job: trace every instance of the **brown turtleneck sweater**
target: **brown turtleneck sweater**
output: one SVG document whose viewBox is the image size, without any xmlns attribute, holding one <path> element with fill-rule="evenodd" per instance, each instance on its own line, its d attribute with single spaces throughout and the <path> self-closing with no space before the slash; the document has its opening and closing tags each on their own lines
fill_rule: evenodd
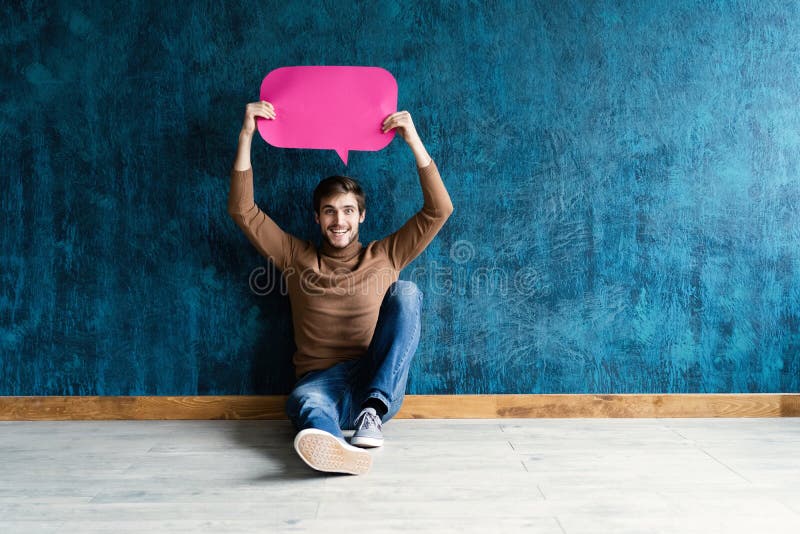
<svg viewBox="0 0 800 534">
<path fill-rule="evenodd" d="M 326 369 L 340 362 L 360 358 L 366 351 L 372 338 L 383 298 L 390 285 L 398 279 L 400 271 L 423 251 L 442 227 L 454 208 L 435 163 L 418 170 L 424 199 L 423 207 L 396 232 L 378 241 L 374 241 L 365 246 L 356 240 L 343 249 L 336 249 L 323 239 L 321 248 L 285 232 L 254 203 L 253 170 L 243 171 L 232 170 L 228 209 L 230 215 L 261 254 L 272 261 L 286 279 L 291 306 L 297 350 L 293 359 L 297 378 L 312 370 Z"/>
</svg>

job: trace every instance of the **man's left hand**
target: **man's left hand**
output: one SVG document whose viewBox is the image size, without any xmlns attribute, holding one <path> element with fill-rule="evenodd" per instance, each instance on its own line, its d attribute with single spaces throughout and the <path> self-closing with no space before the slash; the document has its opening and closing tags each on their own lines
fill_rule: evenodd
<svg viewBox="0 0 800 534">
<path fill-rule="evenodd" d="M 406 142 L 410 144 L 415 141 L 419 141 L 419 136 L 413 123 L 410 113 L 407 111 L 398 111 L 385 118 L 382 124 L 382 131 L 385 133 L 393 128 L 396 129 L 396 133 L 400 135 Z"/>
</svg>

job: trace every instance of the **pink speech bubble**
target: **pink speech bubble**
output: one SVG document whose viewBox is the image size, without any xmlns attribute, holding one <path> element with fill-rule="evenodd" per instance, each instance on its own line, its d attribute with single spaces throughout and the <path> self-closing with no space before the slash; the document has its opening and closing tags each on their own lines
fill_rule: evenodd
<svg viewBox="0 0 800 534">
<path fill-rule="evenodd" d="M 273 104 L 276 115 L 275 120 L 258 119 L 258 129 L 263 139 L 274 147 L 289 148 L 334 149 L 347 166 L 348 150 L 376 151 L 385 148 L 394 138 L 394 129 L 384 134 L 381 129 L 382 121 L 397 110 L 398 85 L 392 74 L 384 69 L 375 67 L 328 66 L 281 67 L 272 71 L 262 80 L 260 98 Z"/>
</svg>

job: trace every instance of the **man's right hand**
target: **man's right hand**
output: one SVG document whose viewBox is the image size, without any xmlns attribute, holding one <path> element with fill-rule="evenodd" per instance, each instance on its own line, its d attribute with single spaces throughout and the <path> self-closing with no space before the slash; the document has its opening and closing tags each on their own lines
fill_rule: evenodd
<svg viewBox="0 0 800 534">
<path fill-rule="evenodd" d="M 274 107 L 270 102 L 264 101 L 261 101 L 247 104 L 242 129 L 239 135 L 239 142 L 236 157 L 234 164 L 234 169 L 240 171 L 248 170 L 251 166 L 250 155 L 251 146 L 253 135 L 256 129 L 256 116 L 273 121 L 276 117 Z"/>
<path fill-rule="evenodd" d="M 256 117 L 275 120 L 276 116 L 273 105 L 269 102 L 265 101 L 260 101 L 247 104 L 242 129 L 242 133 L 252 137 L 256 129 Z"/>
</svg>

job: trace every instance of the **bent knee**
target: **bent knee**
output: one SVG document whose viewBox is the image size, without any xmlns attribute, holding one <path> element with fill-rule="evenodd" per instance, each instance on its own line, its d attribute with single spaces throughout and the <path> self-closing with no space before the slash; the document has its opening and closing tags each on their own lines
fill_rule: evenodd
<svg viewBox="0 0 800 534">
<path fill-rule="evenodd" d="M 423 296 L 423 292 L 419 288 L 416 283 L 404 280 L 398 280 L 391 285 L 387 294 L 390 298 L 398 300 L 403 304 L 418 305 Z"/>
</svg>

